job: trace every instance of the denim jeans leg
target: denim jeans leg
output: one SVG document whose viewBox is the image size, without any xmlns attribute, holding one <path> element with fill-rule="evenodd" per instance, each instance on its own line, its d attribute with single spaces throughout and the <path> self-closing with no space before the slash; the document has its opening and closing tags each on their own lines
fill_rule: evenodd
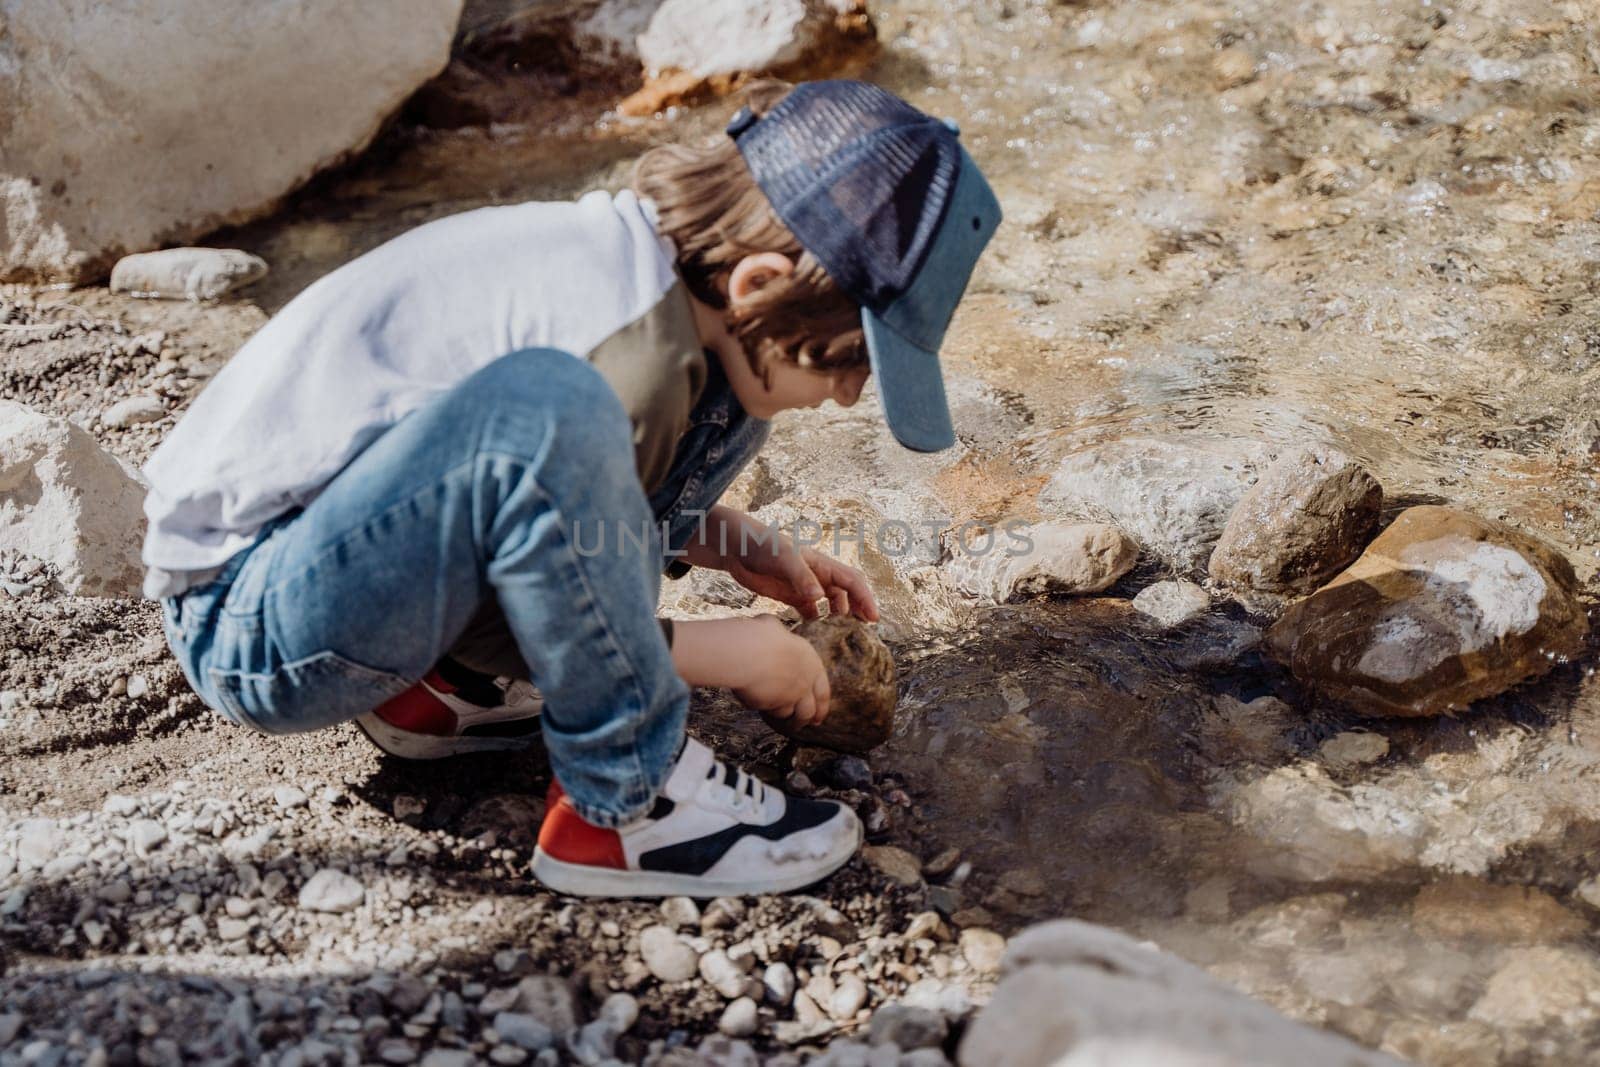
<svg viewBox="0 0 1600 1067">
<path fill-rule="evenodd" d="M 646 810 L 669 772 L 682 735 L 689 697 L 654 617 L 660 562 L 659 537 L 636 473 L 629 420 L 615 395 L 592 366 L 555 350 L 525 350 L 502 357 L 397 423 L 349 463 L 302 512 L 251 549 L 221 606 L 201 667 L 233 714 L 269 733 L 311 729 L 354 717 L 420 677 L 454 644 L 492 592 L 546 701 L 541 724 L 552 766 L 581 815 L 599 825 L 618 826 Z"/>
</svg>

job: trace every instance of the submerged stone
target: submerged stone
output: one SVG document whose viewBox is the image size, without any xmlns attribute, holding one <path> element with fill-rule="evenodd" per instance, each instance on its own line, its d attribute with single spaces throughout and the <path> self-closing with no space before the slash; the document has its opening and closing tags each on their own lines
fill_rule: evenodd
<svg viewBox="0 0 1600 1067">
<path fill-rule="evenodd" d="M 1065 518 L 1110 518 L 1144 547 L 1184 573 L 1202 570 L 1231 510 L 1247 490 L 1267 456 L 1264 447 L 1256 443 L 1205 439 L 1153 437 L 1112 441 L 1066 457 L 1038 497 L 1041 510 Z"/>
<path fill-rule="evenodd" d="M 1341 452 L 1320 448 L 1302 448 L 1279 457 L 1233 508 L 1208 566 L 1212 578 L 1225 587 L 1284 594 L 1307 594 L 1356 559 L 1377 530 L 1383 495 L 1381 486 L 1365 469 Z"/>
<path fill-rule="evenodd" d="M 1454 711 L 1544 672 L 1580 649 L 1588 628 L 1572 566 L 1555 548 L 1505 525 L 1450 508 L 1427 506 L 1406 510 L 1347 571 L 1312 596 L 1292 606 L 1267 634 L 1268 647 L 1298 678 L 1368 714 L 1418 716 Z"/>
<path fill-rule="evenodd" d="M 778 733 L 803 743 L 848 752 L 865 752 L 887 741 L 893 730 L 897 693 L 895 664 L 889 649 L 868 624 L 849 616 L 830 616 L 802 623 L 795 632 L 814 646 L 828 671 L 830 686 L 830 713 L 822 723 L 798 728 L 785 719 L 763 716 Z"/>
<path fill-rule="evenodd" d="M 973 547 L 971 551 L 957 551 L 947 566 L 955 585 L 968 594 L 1000 603 L 1036 593 L 1083 594 L 1104 591 L 1134 567 L 1139 555 L 1139 546 L 1116 526 L 1096 523 L 1074 524 L 1049 522 L 1008 528 L 1002 536 L 998 531 L 984 552 L 967 540 L 961 548 Z"/>
</svg>

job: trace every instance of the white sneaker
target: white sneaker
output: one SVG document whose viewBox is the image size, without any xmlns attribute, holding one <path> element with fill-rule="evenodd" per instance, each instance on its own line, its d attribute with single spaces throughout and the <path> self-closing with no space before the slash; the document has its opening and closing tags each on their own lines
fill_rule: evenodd
<svg viewBox="0 0 1600 1067">
<path fill-rule="evenodd" d="M 489 676 L 445 658 L 416 685 L 355 720 L 365 735 L 384 752 L 404 758 L 426 760 L 473 752 L 520 750 L 535 744 L 540 738 L 539 718 L 544 703 L 536 688 L 526 680 Z"/>
<path fill-rule="evenodd" d="M 689 738 L 650 815 L 615 831 L 597 827 L 582 820 L 558 784 L 553 785 L 532 868 L 537 879 L 552 890 L 578 896 L 707 897 L 778 893 L 797 889 L 821 880 L 848 862 L 860 845 L 863 830 L 854 813 L 838 802 L 791 797 L 716 759 L 705 746 Z"/>
</svg>

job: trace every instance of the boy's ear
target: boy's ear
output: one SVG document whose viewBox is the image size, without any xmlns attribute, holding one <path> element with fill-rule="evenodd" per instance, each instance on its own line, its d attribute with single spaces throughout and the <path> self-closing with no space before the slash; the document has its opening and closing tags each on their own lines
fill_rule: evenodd
<svg viewBox="0 0 1600 1067">
<path fill-rule="evenodd" d="M 795 262 L 786 255 L 776 252 L 765 252 L 744 256 L 732 269 L 728 283 L 728 296 L 730 305 L 737 305 L 776 279 L 790 275 L 795 268 Z"/>
</svg>

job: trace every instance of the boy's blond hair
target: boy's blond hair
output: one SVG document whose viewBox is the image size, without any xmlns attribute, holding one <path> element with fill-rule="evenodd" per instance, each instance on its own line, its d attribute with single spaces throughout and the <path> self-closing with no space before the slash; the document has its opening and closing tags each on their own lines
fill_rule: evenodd
<svg viewBox="0 0 1600 1067">
<path fill-rule="evenodd" d="M 729 329 L 740 342 L 757 374 L 772 359 L 823 369 L 857 365 L 867 359 L 858 305 L 835 285 L 820 263 L 804 249 L 780 219 L 756 183 L 732 138 L 723 136 L 709 146 L 667 145 L 652 149 L 638 160 L 633 179 L 634 192 L 656 204 L 662 232 L 676 243 L 678 271 L 693 294 L 711 307 L 726 309 L 726 277 L 743 256 L 765 252 L 779 252 L 796 261 L 795 271 L 760 288 L 746 307 L 728 313 Z M 764 79 L 747 86 L 741 101 L 759 116 L 766 113 L 792 91 L 788 83 Z"/>
</svg>

